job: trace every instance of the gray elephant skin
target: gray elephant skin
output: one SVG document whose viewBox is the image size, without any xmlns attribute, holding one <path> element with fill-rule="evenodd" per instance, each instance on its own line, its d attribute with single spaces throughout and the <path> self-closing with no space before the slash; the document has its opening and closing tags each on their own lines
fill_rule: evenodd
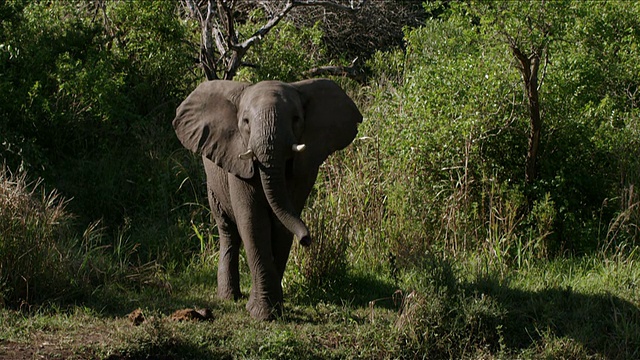
<svg viewBox="0 0 640 360">
<path fill-rule="evenodd" d="M 304 247 L 312 244 L 308 228 L 299 217 L 313 186 L 320 166 L 330 154 L 349 145 L 356 136 L 358 124 L 362 122 L 362 116 L 355 104 L 335 82 L 327 79 L 312 79 L 293 83 L 265 81 L 254 84 L 224 80 L 207 81 L 199 85 L 178 107 L 173 125 L 178 138 L 187 149 L 202 155 L 207 181 L 209 203 L 218 228 L 220 247 L 217 281 L 217 297 L 224 299 L 238 299 L 241 295 L 239 281 L 239 255 L 241 243 L 244 247 L 252 279 L 252 287 L 246 307 L 253 317 L 259 319 L 272 319 L 282 313 L 283 300 L 282 281 L 294 234 Z"/>
</svg>

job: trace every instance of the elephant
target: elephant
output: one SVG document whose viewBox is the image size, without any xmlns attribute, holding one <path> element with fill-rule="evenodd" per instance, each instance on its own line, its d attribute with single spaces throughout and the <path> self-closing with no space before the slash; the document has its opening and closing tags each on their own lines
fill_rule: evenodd
<svg viewBox="0 0 640 360">
<path fill-rule="evenodd" d="M 363 117 L 354 102 L 334 81 L 327 79 L 309 79 L 297 82 L 263 81 L 254 84 L 229 80 L 212 80 L 201 83 L 178 107 L 172 123 L 177 137 L 184 147 L 202 156 L 206 176 L 209 205 L 218 230 L 219 240 L 219 260 L 217 274 L 217 298 L 235 300 L 242 297 L 239 281 L 239 260 L 240 246 L 244 247 L 251 275 L 252 284 L 246 308 L 252 317 L 262 320 L 274 319 L 282 314 L 283 304 L 282 280 L 295 234 L 301 246 L 311 246 L 312 240 L 308 228 L 299 216 L 314 185 L 320 166 L 329 155 L 348 146 L 355 137 Z"/>
</svg>

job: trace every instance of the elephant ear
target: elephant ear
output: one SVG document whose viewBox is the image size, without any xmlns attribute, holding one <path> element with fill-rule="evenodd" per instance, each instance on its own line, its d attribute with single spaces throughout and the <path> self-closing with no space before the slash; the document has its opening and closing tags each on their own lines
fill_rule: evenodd
<svg viewBox="0 0 640 360">
<path fill-rule="evenodd" d="M 301 93 L 305 115 L 304 124 L 304 130 L 301 141 L 308 147 L 302 154 L 311 166 L 320 166 L 329 155 L 348 146 L 356 136 L 358 124 L 362 122 L 362 116 L 356 105 L 342 89 L 334 82 L 328 79 L 311 79 L 290 84 Z"/>
<path fill-rule="evenodd" d="M 206 157 L 230 173 L 243 178 L 252 178 L 254 171 L 252 159 L 240 159 L 239 155 L 246 151 L 237 126 L 237 104 L 244 89 L 250 84 L 224 80 L 215 80 L 202 83 L 183 101 L 176 111 L 176 116 L 172 123 L 178 138 L 187 149 Z"/>
</svg>

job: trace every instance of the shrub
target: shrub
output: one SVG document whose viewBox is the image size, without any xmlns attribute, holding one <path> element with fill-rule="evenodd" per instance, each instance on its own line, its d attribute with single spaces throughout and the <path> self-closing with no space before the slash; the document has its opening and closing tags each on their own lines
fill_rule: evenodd
<svg viewBox="0 0 640 360">
<path fill-rule="evenodd" d="M 403 299 L 402 312 L 396 323 L 403 351 L 403 357 L 412 358 L 418 357 L 439 359 L 450 358 L 476 358 L 470 354 L 489 350 L 493 353 L 499 349 L 502 339 L 501 331 L 505 323 L 506 309 L 491 295 L 465 290 L 465 283 L 461 281 L 459 271 L 453 268 L 452 264 L 430 255 L 425 257 L 419 266 L 422 272 L 419 279 L 408 279 L 409 285 L 416 288 Z"/>
<path fill-rule="evenodd" d="M 55 299 L 65 295 L 70 290 L 72 280 L 70 270 L 73 259 L 68 256 L 75 241 L 70 225 L 72 218 L 65 210 L 65 201 L 54 191 L 47 193 L 42 189 L 41 181 L 29 184 L 25 173 L 12 174 L 4 165 L 0 172 L 0 288 L 0 302 L 17 305 L 23 302 L 28 303 L 34 300 Z"/>
<path fill-rule="evenodd" d="M 125 236 L 122 229 L 117 235 L 113 245 L 104 245 L 105 229 L 96 221 L 79 233 L 75 218 L 66 208 L 68 202 L 55 190 L 46 192 L 41 178 L 34 182 L 29 182 L 25 171 L 13 173 L 4 165 L 0 170 L 0 305 L 17 306 L 29 305 L 42 302 L 60 302 L 82 299 L 98 287 L 116 283 L 134 286 L 155 281 L 160 269 L 157 263 L 151 262 L 140 265 L 134 259 L 139 245 Z"/>
<path fill-rule="evenodd" d="M 117 235 L 135 239 L 141 264 L 160 258 L 182 264 L 186 263 L 184 253 L 194 248 L 174 240 L 188 238 L 189 224 L 175 224 L 175 208 L 184 213 L 191 209 L 179 206 L 190 201 L 189 194 L 179 191 L 183 173 L 202 175 L 201 163 L 186 169 L 176 169 L 177 158 L 184 154 L 171 126 L 171 120 L 180 101 L 192 86 L 196 77 L 188 24 L 180 20 L 177 12 L 181 5 L 174 2 L 115 2 L 99 3 L 11 1 L 6 5 L 15 11 L 10 27 L 0 27 L 0 125 L 0 155 L 11 169 L 26 168 L 31 176 L 42 178 L 47 187 L 55 188 L 66 198 L 75 199 L 66 206 L 83 228 L 98 220 L 106 228 L 101 245 L 115 244 Z M 197 162 L 182 162 L 190 166 Z"/>
</svg>

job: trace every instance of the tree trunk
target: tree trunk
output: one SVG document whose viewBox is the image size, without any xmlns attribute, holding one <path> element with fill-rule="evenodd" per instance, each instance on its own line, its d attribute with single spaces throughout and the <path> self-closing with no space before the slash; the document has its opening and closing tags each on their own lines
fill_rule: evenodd
<svg viewBox="0 0 640 360">
<path fill-rule="evenodd" d="M 514 55 L 520 64 L 519 68 L 523 77 L 525 90 L 528 100 L 528 106 L 530 121 L 530 126 L 528 138 L 528 149 L 526 157 L 525 170 L 525 184 L 531 184 L 536 178 L 537 174 L 536 167 L 542 124 L 540 113 L 538 81 L 538 73 L 540 62 L 540 56 L 536 51 L 529 57 L 525 56 L 518 48 L 512 45 L 511 49 Z"/>
</svg>

